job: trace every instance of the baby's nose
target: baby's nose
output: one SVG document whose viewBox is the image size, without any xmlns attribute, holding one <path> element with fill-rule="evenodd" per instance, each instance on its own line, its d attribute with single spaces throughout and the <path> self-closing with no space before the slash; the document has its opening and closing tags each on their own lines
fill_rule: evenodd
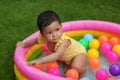
<svg viewBox="0 0 120 80">
<path fill-rule="evenodd" d="M 56 35 L 56 32 L 53 32 L 52 36 L 55 37 L 56 37 L 57 33 Z"/>
</svg>

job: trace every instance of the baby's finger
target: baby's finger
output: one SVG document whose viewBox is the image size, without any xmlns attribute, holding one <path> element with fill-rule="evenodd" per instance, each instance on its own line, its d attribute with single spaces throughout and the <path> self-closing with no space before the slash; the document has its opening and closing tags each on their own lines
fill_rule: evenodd
<svg viewBox="0 0 120 80">
<path fill-rule="evenodd" d="M 20 45 L 21 41 L 20 41 L 18 42 L 17 42 L 16 46 Z"/>
<path fill-rule="evenodd" d="M 34 62 L 28 62 L 28 65 L 31 66 L 36 65 L 36 63 Z"/>
</svg>

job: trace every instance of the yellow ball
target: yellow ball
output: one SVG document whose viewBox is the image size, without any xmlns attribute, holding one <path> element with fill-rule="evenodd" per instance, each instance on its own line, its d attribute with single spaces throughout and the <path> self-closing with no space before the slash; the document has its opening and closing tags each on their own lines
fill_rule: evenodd
<svg viewBox="0 0 120 80">
<path fill-rule="evenodd" d="M 120 56 L 120 44 L 116 44 L 118 45 L 113 46 L 113 51 L 117 52 Z"/>
<path fill-rule="evenodd" d="M 94 39 L 90 41 L 89 44 L 89 48 L 98 49 L 100 45 L 100 42 L 96 39 Z"/>
<path fill-rule="evenodd" d="M 98 50 L 94 49 L 89 49 L 87 55 L 89 59 L 94 58 L 98 58 L 99 57 L 99 53 Z"/>
</svg>

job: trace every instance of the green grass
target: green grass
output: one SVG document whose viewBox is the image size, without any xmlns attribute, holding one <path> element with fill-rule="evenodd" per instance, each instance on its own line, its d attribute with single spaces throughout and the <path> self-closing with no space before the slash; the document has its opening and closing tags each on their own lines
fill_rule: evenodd
<svg viewBox="0 0 120 80">
<path fill-rule="evenodd" d="M 31 34 L 36 31 L 37 31 L 36 19 L 39 13 L 46 10 L 52 10 L 56 12 L 60 17 L 62 22 L 66 21 L 77 20 L 89 20 L 87 19 L 99 20 L 112 21 L 110 22 L 120 23 L 120 0 L 0 0 L 0 80 L 15 80 L 15 78 L 13 66 L 14 62 L 13 61 L 14 52 L 17 41 L 23 40 L 23 39 Z"/>
</svg>

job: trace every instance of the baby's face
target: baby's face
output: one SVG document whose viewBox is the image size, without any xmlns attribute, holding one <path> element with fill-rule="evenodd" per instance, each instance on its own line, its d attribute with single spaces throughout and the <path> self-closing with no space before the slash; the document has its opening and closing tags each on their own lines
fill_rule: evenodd
<svg viewBox="0 0 120 80">
<path fill-rule="evenodd" d="M 62 27 L 59 23 L 58 21 L 55 21 L 53 22 L 48 26 L 45 27 L 43 31 L 43 36 L 47 41 L 47 42 L 51 43 L 55 43 L 61 38 L 62 32 Z"/>
</svg>

